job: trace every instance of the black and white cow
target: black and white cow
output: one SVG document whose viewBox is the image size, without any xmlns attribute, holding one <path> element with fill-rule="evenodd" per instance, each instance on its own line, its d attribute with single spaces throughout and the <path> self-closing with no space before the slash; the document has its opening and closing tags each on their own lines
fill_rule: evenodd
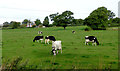
<svg viewBox="0 0 120 71">
<path fill-rule="evenodd" d="M 51 51 L 55 56 L 56 54 L 56 50 L 57 52 L 58 55 L 58 50 L 61 50 L 61 54 L 62 52 L 62 46 L 61 41 L 52 41 L 52 51 Z"/>
<path fill-rule="evenodd" d="M 56 41 L 55 37 L 53 36 L 46 36 L 45 39 L 45 44 L 48 43 L 49 45 L 49 41 Z"/>
<path fill-rule="evenodd" d="M 38 34 L 43 34 L 43 32 L 42 31 L 38 31 Z"/>
<path fill-rule="evenodd" d="M 42 44 L 44 38 L 42 37 L 44 36 L 36 36 L 33 41 L 33 42 L 38 41 L 38 43 L 40 39 Z"/>
<path fill-rule="evenodd" d="M 99 44 L 99 43 L 96 37 L 94 36 L 85 36 L 85 45 L 88 45 L 89 42 L 92 42 L 92 46 L 94 43 L 96 47 L 96 42 L 98 46 Z"/>
<path fill-rule="evenodd" d="M 73 31 L 72 29 L 72 33 L 75 33 L 74 29 Z"/>
</svg>

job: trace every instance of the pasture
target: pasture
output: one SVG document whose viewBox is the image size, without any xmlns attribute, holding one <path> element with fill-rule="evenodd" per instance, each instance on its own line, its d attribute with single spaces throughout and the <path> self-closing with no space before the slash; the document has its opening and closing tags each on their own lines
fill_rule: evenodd
<svg viewBox="0 0 120 71">
<path fill-rule="evenodd" d="M 118 67 L 118 30 L 111 30 L 111 28 L 107 30 L 85 31 L 84 30 L 85 26 L 77 26 L 73 27 L 67 27 L 65 31 L 63 28 L 64 27 L 59 27 L 41 28 L 34 28 L 16 29 L 8 29 L 2 30 L 2 40 L 3 44 L 2 49 L 2 63 L 4 64 L 8 64 L 14 59 L 18 57 L 22 57 L 22 60 L 17 64 L 21 65 L 25 63 L 26 63 L 26 68 L 37 69 L 106 69 L 104 68 L 117 69 Z M 60 53 L 55 56 L 51 54 L 52 46 L 51 42 L 50 44 L 48 44 L 35 42 L 35 44 L 33 41 L 34 37 L 38 35 L 38 31 L 43 31 L 43 35 L 44 37 L 48 35 L 50 35 L 55 36 L 56 40 L 61 40 L 62 42 L 62 46 L 63 52 L 62 54 Z M 99 46 L 85 45 L 85 36 L 88 35 L 92 35 L 96 36 L 100 44 Z M 74 35 L 71 30 L 75 30 L 76 32 Z"/>
<path fill-rule="evenodd" d="M 2 28 L 0 26 L 0 57 L 3 57 L 2 56 Z M 0 67 L 2 64 L 2 59 L 0 58 Z"/>
</svg>

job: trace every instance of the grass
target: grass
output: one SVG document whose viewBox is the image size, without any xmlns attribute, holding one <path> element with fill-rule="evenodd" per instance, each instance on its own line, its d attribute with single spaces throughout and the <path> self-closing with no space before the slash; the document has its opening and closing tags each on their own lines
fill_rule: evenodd
<svg viewBox="0 0 120 71">
<path fill-rule="evenodd" d="M 2 58 L 1 60 L 2 54 L 2 29 L 1 31 L 2 28 L 0 26 L 0 68 L 2 64 Z"/>
<path fill-rule="evenodd" d="M 111 69 L 117 69 L 118 67 L 118 30 L 109 30 L 111 29 L 106 30 L 88 31 L 87 32 L 83 30 L 86 27 L 84 26 L 77 26 L 73 27 L 67 27 L 65 31 L 62 27 L 38 28 L 34 28 L 18 29 L 8 29 L 2 30 L 2 41 L 3 39 L 2 56 L 3 60 L 2 63 L 5 64 L 6 60 L 10 59 L 9 60 L 8 62 L 11 62 L 13 59 L 18 57 L 18 56 L 22 57 L 22 59 L 19 63 L 21 66 L 21 64 L 26 62 L 27 61 L 26 67 L 28 68 L 45 69 L 97 69 L 102 69 L 111 67 Z M 54 35 L 57 40 L 61 40 L 62 42 L 63 53 L 61 54 L 60 52 L 58 55 L 54 56 L 51 54 L 52 44 L 37 43 L 38 42 L 33 43 L 33 38 L 38 35 L 37 32 L 39 31 L 43 31 L 43 35 L 45 36 L 50 35 Z M 99 46 L 85 45 L 85 41 L 84 37 L 87 35 L 92 35 L 96 36 L 100 44 Z M 74 30 L 77 32 L 74 34 L 72 34 L 72 30 Z"/>
</svg>

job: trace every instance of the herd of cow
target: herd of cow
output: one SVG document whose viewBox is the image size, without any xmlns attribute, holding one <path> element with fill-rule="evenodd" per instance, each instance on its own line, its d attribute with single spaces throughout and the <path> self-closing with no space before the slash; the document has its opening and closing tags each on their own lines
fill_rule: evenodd
<svg viewBox="0 0 120 71">
<path fill-rule="evenodd" d="M 49 41 L 52 41 L 52 51 L 51 51 L 55 56 L 56 54 L 56 50 L 58 55 L 58 50 L 61 50 L 61 54 L 62 52 L 62 45 L 60 40 L 58 41 L 56 40 L 54 36 L 46 36 L 45 39 L 45 45 L 46 43 L 49 44 Z M 96 37 L 94 36 L 85 36 L 85 45 L 88 45 L 89 42 L 91 42 L 93 46 L 94 44 L 96 47 L 96 44 L 99 45 L 99 43 Z M 38 43 L 40 39 L 42 44 L 43 41 L 44 39 L 44 36 L 36 36 L 33 40 L 33 42 L 37 41 Z M 38 34 L 42 34 L 43 32 L 42 31 L 38 31 Z M 75 33 L 75 31 L 72 31 L 72 33 Z"/>
</svg>

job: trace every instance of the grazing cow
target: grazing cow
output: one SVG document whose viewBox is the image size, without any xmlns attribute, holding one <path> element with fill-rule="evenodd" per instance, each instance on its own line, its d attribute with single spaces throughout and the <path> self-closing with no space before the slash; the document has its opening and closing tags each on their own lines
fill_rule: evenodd
<svg viewBox="0 0 120 71">
<path fill-rule="evenodd" d="M 94 42 L 95 46 L 96 46 L 96 42 L 98 46 L 99 44 L 99 43 L 96 37 L 94 36 L 85 36 L 85 46 L 86 44 L 87 46 L 88 42 L 92 42 L 92 46 Z"/>
<path fill-rule="evenodd" d="M 55 37 L 53 36 L 46 36 L 45 39 L 45 44 L 48 43 L 49 45 L 49 41 L 56 41 Z"/>
<path fill-rule="evenodd" d="M 75 33 L 74 29 L 73 31 L 72 29 L 72 33 Z"/>
<path fill-rule="evenodd" d="M 42 31 L 38 31 L 38 34 L 43 34 L 43 32 Z"/>
<path fill-rule="evenodd" d="M 42 44 L 43 39 L 43 36 L 36 36 L 33 41 L 34 43 L 35 41 L 35 40 L 39 42 L 40 39 Z"/>
<path fill-rule="evenodd" d="M 62 52 L 62 51 L 61 41 L 52 41 L 52 51 L 51 51 L 55 56 L 56 54 L 56 50 L 57 52 L 58 55 L 58 50 L 61 50 L 61 54 Z"/>
</svg>

